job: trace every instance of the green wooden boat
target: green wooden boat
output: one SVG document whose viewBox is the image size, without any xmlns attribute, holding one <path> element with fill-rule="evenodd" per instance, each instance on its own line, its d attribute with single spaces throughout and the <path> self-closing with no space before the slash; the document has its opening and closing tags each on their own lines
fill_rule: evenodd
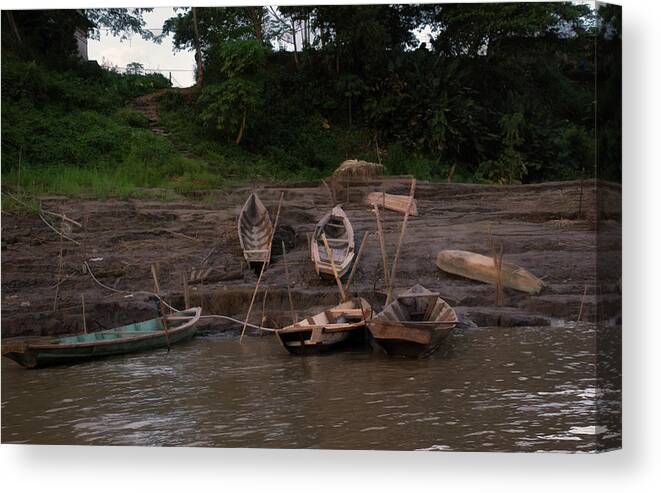
<svg viewBox="0 0 661 493">
<path fill-rule="evenodd" d="M 30 343 L 22 342 L 10 344 L 3 348 L 3 355 L 15 361 L 26 368 L 35 368 L 63 364 L 73 364 L 96 358 L 130 353 L 168 347 L 193 337 L 197 329 L 196 325 L 201 313 L 201 308 L 196 307 L 166 315 L 167 332 L 164 328 L 162 318 L 158 318 L 97 332 L 58 338 L 46 342 Z"/>
</svg>

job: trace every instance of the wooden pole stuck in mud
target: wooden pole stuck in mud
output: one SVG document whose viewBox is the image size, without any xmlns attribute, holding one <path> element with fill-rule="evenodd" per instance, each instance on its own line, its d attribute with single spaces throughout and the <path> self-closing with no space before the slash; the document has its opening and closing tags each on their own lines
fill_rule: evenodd
<svg viewBox="0 0 661 493">
<path fill-rule="evenodd" d="M 266 268 L 267 263 L 263 261 L 261 270 L 258 278 L 256 284 L 246 316 L 242 330 L 240 338 L 240 342 L 241 344 L 247 327 L 247 326 L 251 312 L 259 287 L 261 280 Z"/>
<path fill-rule="evenodd" d="M 374 203 L 374 211 L 376 218 L 377 226 L 377 230 L 379 237 L 380 247 L 382 255 L 383 266 L 384 276 L 384 282 L 387 290 L 389 286 L 389 270 L 388 266 L 387 253 L 385 243 L 385 238 L 382 226 L 378 205 Z"/>
<path fill-rule="evenodd" d="M 288 265 L 286 254 L 286 249 L 285 244 L 283 239 L 282 244 L 283 260 L 284 262 L 287 286 L 288 295 L 291 315 L 293 324 L 297 323 L 297 318 L 296 313 L 294 307 L 293 299 L 291 289 Z"/>
<path fill-rule="evenodd" d="M 321 181 L 328 193 L 333 207 L 335 207 L 336 203 L 336 198 L 334 193 L 328 185 L 325 180 L 322 179 Z"/>
<path fill-rule="evenodd" d="M 355 273 L 365 247 L 369 234 L 367 230 L 363 236 L 360 247 L 348 279 L 346 284 L 344 288 L 346 293 L 348 293 Z"/>
<path fill-rule="evenodd" d="M 585 301 L 587 294 L 588 286 L 586 285 L 584 289 L 584 292 L 581 301 L 581 303 L 578 316 L 576 322 L 575 326 L 578 327 L 582 317 Z"/>
<path fill-rule="evenodd" d="M 63 259 L 63 243 L 64 237 L 63 230 L 65 222 L 63 217 L 59 233 L 60 240 L 59 245 L 58 267 L 57 274 L 57 282 L 55 296 L 54 298 L 53 311 L 57 310 L 59 294 L 60 285 L 62 281 Z"/>
<path fill-rule="evenodd" d="M 387 305 L 392 299 L 392 292 L 396 275 L 398 259 L 405 234 L 407 224 L 413 202 L 416 185 L 416 179 L 412 178 L 411 187 L 409 195 L 409 199 L 406 211 L 401 228 L 395 255 L 389 280 L 388 291 L 386 302 Z"/>
<path fill-rule="evenodd" d="M 347 297 L 337 271 L 333 256 L 332 250 L 329 245 L 326 237 L 325 233 L 322 233 L 321 237 L 328 257 L 330 262 L 333 273 L 339 290 L 342 302 L 347 301 Z"/>
<path fill-rule="evenodd" d="M 488 225 L 488 245 L 492 252 L 492 256 L 496 275 L 495 276 L 495 284 L 496 288 L 495 297 L 495 302 L 496 306 L 502 306 L 504 298 L 502 283 L 502 268 L 503 246 L 501 242 L 498 252 L 497 251 L 492 232 L 491 225 Z"/>
<path fill-rule="evenodd" d="M 265 311 L 267 299 L 268 291 L 268 286 L 264 291 L 264 293 L 262 303 L 262 309 L 260 319 L 260 326 L 264 326 L 265 320 Z"/>
<path fill-rule="evenodd" d="M 167 347 L 169 353 L 170 349 L 169 330 L 168 331 L 167 319 L 164 306 L 161 299 L 160 291 L 160 287 L 156 268 L 154 264 L 151 264 L 151 270 L 152 274 L 155 288 L 155 292 L 158 298 L 159 308 L 162 320 L 163 327 L 164 329 Z"/>
<path fill-rule="evenodd" d="M 84 293 L 81 293 L 82 314 L 83 328 L 84 333 L 87 334 L 86 316 L 85 303 L 85 297 Z"/>
</svg>

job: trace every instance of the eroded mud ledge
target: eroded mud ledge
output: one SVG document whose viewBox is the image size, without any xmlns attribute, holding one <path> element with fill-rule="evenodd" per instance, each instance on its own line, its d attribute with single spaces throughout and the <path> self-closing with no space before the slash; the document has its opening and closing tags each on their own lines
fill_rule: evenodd
<svg viewBox="0 0 661 493">
<path fill-rule="evenodd" d="M 190 285 L 192 304 L 202 306 L 205 314 L 220 314 L 244 318 L 257 276 L 244 267 L 236 230 L 236 214 L 251 189 L 241 188 L 225 191 L 200 193 L 168 202 L 145 200 L 77 200 L 60 197 L 43 197 L 43 207 L 81 221 L 87 215 L 87 235 L 75 227 L 70 236 L 86 246 L 64 242 L 64 280 L 60 283 L 58 309 L 53 311 L 60 245 L 58 236 L 46 227 L 38 216 L 2 215 L 2 337 L 45 336 L 82 331 L 80 295 L 85 294 L 88 329 L 95 330 L 156 316 L 155 304 L 144 294 L 129 295 L 100 288 L 81 267 L 85 257 L 99 281 L 120 291 L 153 291 L 150 264 L 159 263 L 161 289 L 167 301 L 178 307 L 183 305 L 182 274 L 201 267 L 209 271 L 204 281 Z M 488 186 L 418 182 L 416 195 L 419 215 L 410 219 L 399 263 L 396 287 L 407 287 L 417 282 L 439 291 L 463 315 L 479 325 L 543 325 L 576 320 L 586 284 L 589 288 L 583 311 L 584 320 L 595 319 L 596 305 L 594 287 L 596 280 L 596 223 L 600 220 L 600 249 L 619 248 L 621 187 L 601 183 L 599 214 L 597 218 L 594 181 L 515 186 Z M 338 300 L 336 284 L 318 279 L 308 256 L 307 235 L 331 205 L 326 188 L 316 183 L 283 184 L 262 184 L 255 187 L 266 206 L 274 212 L 281 191 L 285 192 L 279 225 L 296 235 L 287 254 L 296 310 L 305 316 Z M 438 250 L 450 248 L 486 253 L 489 227 L 496 241 L 504 244 L 504 260 L 519 264 L 545 280 L 546 287 L 538 297 L 506 290 L 504 307 L 494 307 L 494 287 L 441 273 L 433 263 Z M 369 191 L 380 190 L 408 194 L 409 182 L 402 180 L 351 186 L 348 199 L 344 187 L 337 192 L 360 240 L 364 231 L 377 232 L 373 213 L 361 201 Z M 353 282 L 354 291 L 379 308 L 384 300 L 382 262 L 376 234 L 372 234 Z M 270 327 L 285 324 L 290 320 L 283 261 L 276 255 L 262 285 L 269 290 L 264 315 Z M 393 257 L 403 215 L 385 210 L 383 215 L 389 258 Z M 208 318 L 201 324 L 202 332 L 240 330 L 240 326 Z M 607 279 L 601 296 L 617 296 L 619 273 L 613 272 L 613 279 Z M 262 290 L 257 299 L 250 320 L 257 323 L 262 316 Z"/>
</svg>

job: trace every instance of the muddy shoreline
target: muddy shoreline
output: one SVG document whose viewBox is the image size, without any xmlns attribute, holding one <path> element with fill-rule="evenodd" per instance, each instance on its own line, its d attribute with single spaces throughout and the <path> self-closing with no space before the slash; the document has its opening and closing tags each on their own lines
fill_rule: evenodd
<svg viewBox="0 0 661 493">
<path fill-rule="evenodd" d="M 245 268 L 236 230 L 237 213 L 251 190 L 251 186 L 228 191 L 198 192 L 166 202 L 136 199 L 84 200 L 50 196 L 42 198 L 42 207 L 87 224 L 86 232 L 74 225 L 69 236 L 82 244 L 65 241 L 63 251 L 63 278 L 59 284 L 58 305 L 54 310 L 60 240 L 38 217 L 2 213 L 2 338 L 49 336 L 82 331 L 81 294 L 85 295 L 88 330 L 98 330 L 156 316 L 156 306 L 143 291 L 153 291 L 150 266 L 157 263 L 162 293 L 170 305 L 183 306 L 182 276 L 198 271 L 190 286 L 192 305 L 201 305 L 205 314 L 223 314 L 241 319 L 245 316 L 257 275 Z M 596 320 L 597 252 L 616 252 L 620 249 L 621 187 L 600 182 L 598 194 L 592 180 L 531 185 L 493 186 L 418 182 L 416 197 L 419 215 L 410 219 L 399 262 L 396 287 L 403 288 L 419 283 L 439 291 L 464 318 L 478 325 L 533 326 L 574 323 L 584 300 L 582 321 Z M 285 192 L 277 240 L 285 239 L 296 310 L 303 316 L 338 302 L 336 283 L 318 279 L 308 255 L 307 235 L 331 205 L 327 190 L 319 183 L 256 184 L 255 189 L 273 215 L 281 192 Z M 433 262 L 439 249 L 462 249 L 488 254 L 489 229 L 497 243 L 503 243 L 504 261 L 521 265 L 543 279 L 547 286 L 536 297 L 506 289 L 503 307 L 494 307 L 495 287 L 441 273 Z M 337 194 L 354 226 L 357 242 L 369 230 L 369 242 L 353 282 L 353 292 L 365 297 L 378 309 L 384 301 L 382 264 L 373 212 L 362 202 L 369 191 L 408 193 L 409 181 L 392 179 L 362 184 L 338 187 Z M 290 322 L 284 265 L 278 254 L 262 283 L 268 294 L 265 305 L 260 290 L 250 319 L 255 324 L 264 317 L 267 326 L 280 326 Z M 389 258 L 393 257 L 403 215 L 391 211 L 382 212 Z M 619 297 L 619 272 L 598 274 L 602 299 Z M 201 324 L 202 332 L 239 331 L 241 327 L 224 321 L 208 319 Z M 100 287 L 81 267 L 86 259 L 98 281 L 118 292 Z M 607 311 L 608 303 L 600 304 L 600 319 L 618 316 Z"/>
</svg>

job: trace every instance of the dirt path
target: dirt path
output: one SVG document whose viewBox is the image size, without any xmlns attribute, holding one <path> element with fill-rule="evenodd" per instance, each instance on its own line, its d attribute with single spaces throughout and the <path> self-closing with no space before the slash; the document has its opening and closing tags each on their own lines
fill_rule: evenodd
<svg viewBox="0 0 661 493">
<path fill-rule="evenodd" d="M 82 222 L 87 215 L 87 235 L 75 226 L 69 236 L 83 244 L 64 243 L 64 280 L 60 283 L 58 308 L 53 311 L 60 239 L 38 217 L 2 214 L 2 337 L 51 335 L 82 330 L 80 295 L 85 294 L 88 328 L 96 330 L 157 315 L 155 305 L 146 294 L 117 293 L 100 287 L 80 268 L 85 258 L 100 282 L 119 291 L 152 291 L 150 264 L 159 265 L 161 289 L 169 303 L 182 306 L 182 274 L 189 276 L 193 268 L 206 273 L 204 281 L 191 283 L 192 303 L 203 307 L 204 313 L 244 317 L 257 276 L 244 267 L 236 230 L 237 212 L 251 190 L 244 188 L 185 197 L 173 202 L 142 200 L 73 200 L 61 197 L 43 197 L 43 207 Z M 439 291 L 465 317 L 480 325 L 544 325 L 562 321 L 576 321 L 586 285 L 589 289 L 583 312 L 586 321 L 596 316 L 597 250 L 616 253 L 620 244 L 620 187 L 605 184 L 600 194 L 575 182 L 503 187 L 419 182 L 417 189 L 418 215 L 410 220 L 400 260 L 396 286 L 404 288 L 417 282 Z M 306 235 L 331 205 L 326 190 L 316 183 L 284 184 L 263 184 L 257 191 L 267 207 L 274 211 L 281 191 L 285 193 L 280 225 L 296 234 L 287 256 L 297 309 L 303 315 L 338 301 L 336 284 L 318 279 L 309 258 Z M 448 247 L 486 253 L 489 227 L 496 241 L 504 244 L 504 260 L 521 265 L 544 279 L 548 286 L 537 297 L 506 290 L 504 308 L 494 307 L 494 287 L 444 274 L 433 264 L 437 252 Z M 353 283 L 355 291 L 379 308 L 384 301 L 382 264 L 373 213 L 361 201 L 369 191 L 383 189 L 379 183 L 351 188 L 348 202 L 345 189 L 338 191 L 359 240 L 367 229 L 372 234 Z M 269 290 L 264 312 L 269 325 L 289 323 L 288 302 L 282 258 L 275 257 L 262 285 Z M 387 211 L 383 213 L 390 260 L 393 256 L 403 215 Z M 618 298 L 618 269 L 602 269 L 600 287 L 603 297 Z M 384 184 L 387 193 L 407 193 L 410 184 L 405 181 Z M 204 321 L 204 330 L 241 329 L 224 322 Z M 252 322 L 261 320 L 262 294 L 258 296 Z M 598 199 L 601 205 L 601 218 L 597 224 L 595 208 Z"/>
</svg>

